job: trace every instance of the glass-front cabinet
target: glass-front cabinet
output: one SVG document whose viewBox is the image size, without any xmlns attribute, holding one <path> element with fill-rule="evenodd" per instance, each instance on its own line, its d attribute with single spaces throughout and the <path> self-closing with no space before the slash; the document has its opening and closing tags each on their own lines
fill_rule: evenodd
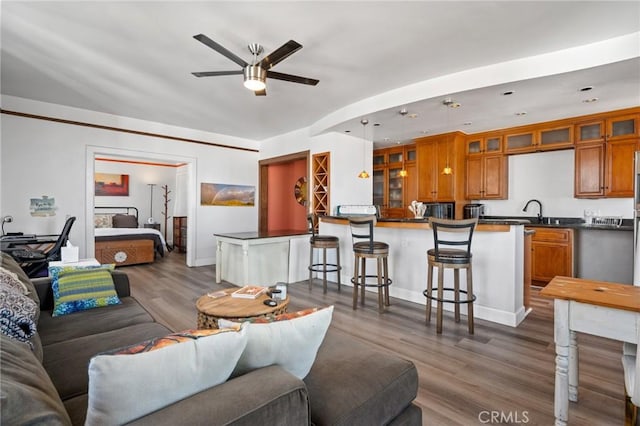
<svg viewBox="0 0 640 426">
<path fill-rule="evenodd" d="M 415 195 L 408 192 L 415 191 L 415 186 L 409 180 L 417 180 L 415 173 L 415 161 L 416 157 L 415 144 L 375 150 L 373 154 L 373 204 L 379 206 L 382 217 L 401 218 L 408 216 L 405 212 L 411 200 L 406 201 L 408 196 L 415 200 Z"/>
</svg>

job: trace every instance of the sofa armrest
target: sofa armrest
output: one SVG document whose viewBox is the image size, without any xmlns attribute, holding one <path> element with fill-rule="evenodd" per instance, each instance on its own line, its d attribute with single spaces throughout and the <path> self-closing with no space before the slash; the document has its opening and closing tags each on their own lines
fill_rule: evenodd
<svg viewBox="0 0 640 426">
<path fill-rule="evenodd" d="M 49 310 L 53 309 L 53 294 L 51 286 L 51 281 L 50 277 L 44 277 L 40 278 L 35 278 L 31 279 L 40 300 L 40 310 Z M 130 286 L 127 274 L 120 271 L 115 270 L 111 272 L 117 294 L 121 298 L 130 296 Z"/>
<path fill-rule="evenodd" d="M 236 426 L 248 425 L 272 424 L 297 426 L 310 424 L 308 397 L 305 383 L 278 366 L 274 365 L 255 370 L 208 389 L 134 421 L 130 425 L 183 424 L 186 418 L 192 424 L 232 424 Z"/>
</svg>

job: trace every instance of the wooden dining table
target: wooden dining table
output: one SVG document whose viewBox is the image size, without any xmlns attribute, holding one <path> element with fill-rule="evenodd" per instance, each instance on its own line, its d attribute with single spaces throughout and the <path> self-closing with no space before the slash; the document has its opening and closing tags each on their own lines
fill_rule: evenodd
<svg viewBox="0 0 640 426">
<path fill-rule="evenodd" d="M 554 410 L 556 425 L 568 425 L 569 401 L 578 402 L 578 345 L 576 333 L 580 332 L 629 343 L 637 344 L 640 340 L 640 287 L 630 285 L 559 276 L 555 276 L 540 292 L 541 296 L 554 298 L 554 331 L 556 351 Z"/>
</svg>

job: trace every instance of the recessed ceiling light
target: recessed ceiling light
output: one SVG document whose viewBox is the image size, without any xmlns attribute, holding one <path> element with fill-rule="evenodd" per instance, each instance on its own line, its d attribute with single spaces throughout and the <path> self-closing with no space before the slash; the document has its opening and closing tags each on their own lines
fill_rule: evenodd
<svg viewBox="0 0 640 426">
<path fill-rule="evenodd" d="M 419 132 L 422 134 L 426 134 L 430 131 L 426 130 L 423 130 Z"/>
<path fill-rule="evenodd" d="M 501 94 L 504 96 L 512 95 L 515 92 L 508 90 L 510 91 L 506 91 Z"/>
<path fill-rule="evenodd" d="M 382 124 L 378 123 L 375 123 L 372 125 L 376 126 L 380 126 Z"/>
<path fill-rule="evenodd" d="M 418 117 L 418 114 L 414 113 L 412 113 L 408 115 L 408 117 L 414 119 Z"/>
<path fill-rule="evenodd" d="M 521 112 L 516 112 L 515 115 L 518 116 L 523 116 L 527 114 L 527 112 L 525 111 L 519 111 Z"/>
<path fill-rule="evenodd" d="M 586 86 L 584 87 L 579 89 L 579 91 L 584 92 L 592 90 L 594 88 L 591 86 Z"/>
<path fill-rule="evenodd" d="M 463 125 L 468 126 L 472 124 L 472 122 L 464 122 Z"/>
<path fill-rule="evenodd" d="M 599 98 L 596 97 L 592 98 L 586 99 L 581 102 L 585 103 L 592 103 L 598 101 L 598 99 Z"/>
<path fill-rule="evenodd" d="M 343 131 L 346 133 L 350 133 L 352 131 L 348 130 Z"/>
<path fill-rule="evenodd" d="M 388 141 L 390 141 L 390 138 L 386 137 L 383 139 L 383 140 L 387 142 Z"/>
</svg>

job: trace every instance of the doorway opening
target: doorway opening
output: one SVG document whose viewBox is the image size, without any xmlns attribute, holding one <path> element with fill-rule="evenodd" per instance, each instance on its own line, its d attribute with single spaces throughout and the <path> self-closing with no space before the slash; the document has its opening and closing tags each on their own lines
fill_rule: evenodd
<svg viewBox="0 0 640 426">
<path fill-rule="evenodd" d="M 138 162 L 152 162 L 179 165 L 180 172 L 176 171 L 172 188 L 180 193 L 175 192 L 171 194 L 174 202 L 180 204 L 181 215 L 185 216 L 188 223 L 196 223 L 195 194 L 196 183 L 195 179 L 196 173 L 195 169 L 196 159 L 191 157 L 186 157 L 170 154 L 143 152 L 123 149 L 89 146 L 86 152 L 86 213 L 85 230 L 86 240 L 85 245 L 88 255 L 95 252 L 94 220 L 93 220 L 96 203 L 94 192 L 94 178 L 96 170 L 96 160 L 100 158 L 109 158 L 128 159 Z M 193 226 L 188 226 L 186 242 L 187 247 L 185 259 L 187 266 L 195 266 L 195 260 L 196 234 Z M 166 214 L 173 217 L 176 213 L 175 208 L 169 208 Z M 172 221 L 168 221 L 166 227 L 172 227 Z M 161 193 L 157 192 L 154 197 L 160 197 Z M 149 190 L 145 187 L 145 198 Z M 173 207 L 178 207 L 175 203 Z M 177 188 L 179 184 L 181 188 Z"/>
<path fill-rule="evenodd" d="M 307 217 L 309 210 L 309 193 L 308 182 L 310 151 L 301 152 L 259 161 L 259 176 L 260 180 L 259 189 L 259 232 L 288 231 L 299 231 L 306 232 L 308 228 Z"/>
</svg>

